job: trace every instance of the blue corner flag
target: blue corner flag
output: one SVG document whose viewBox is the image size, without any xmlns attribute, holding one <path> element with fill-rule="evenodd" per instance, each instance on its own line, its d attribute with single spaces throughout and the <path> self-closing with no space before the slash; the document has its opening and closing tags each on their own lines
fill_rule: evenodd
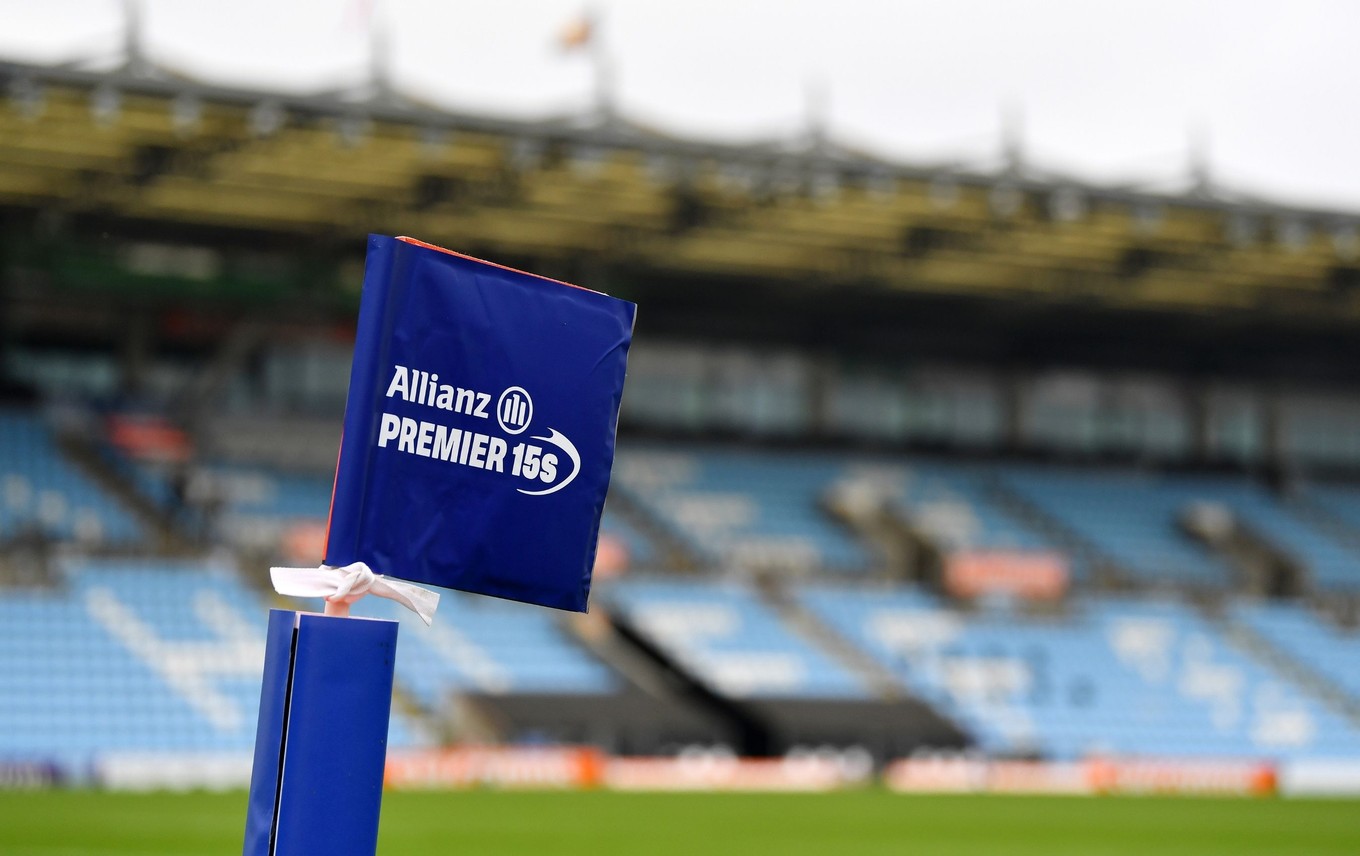
<svg viewBox="0 0 1360 856">
<path fill-rule="evenodd" d="M 363 561 L 381 575 L 568 610 L 585 612 L 599 528 L 613 458 L 615 433 L 636 306 L 607 295 L 467 257 L 409 239 L 370 236 L 352 370 L 330 516 L 325 564 L 337 567 Z"/>
</svg>

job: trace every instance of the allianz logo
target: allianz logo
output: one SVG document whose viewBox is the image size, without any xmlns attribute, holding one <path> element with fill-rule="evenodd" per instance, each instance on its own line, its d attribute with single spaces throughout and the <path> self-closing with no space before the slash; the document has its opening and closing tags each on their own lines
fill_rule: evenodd
<svg viewBox="0 0 1360 856">
<path fill-rule="evenodd" d="M 507 434 L 516 435 L 527 429 L 533 418 L 533 403 L 528 393 L 521 387 L 513 386 L 506 389 L 499 398 L 496 411 L 499 425 Z"/>
</svg>

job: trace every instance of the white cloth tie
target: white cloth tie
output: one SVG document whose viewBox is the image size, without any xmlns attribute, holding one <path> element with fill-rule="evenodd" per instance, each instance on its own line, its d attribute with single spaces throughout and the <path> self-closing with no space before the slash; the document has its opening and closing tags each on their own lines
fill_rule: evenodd
<svg viewBox="0 0 1360 856">
<path fill-rule="evenodd" d="M 270 567 L 271 580 L 275 591 L 282 595 L 300 597 L 321 597 L 331 602 L 352 603 L 369 594 L 396 601 L 416 613 L 427 625 L 431 624 L 440 597 L 438 593 L 410 583 L 384 577 L 374 573 L 364 562 L 356 562 L 339 568 L 323 565 L 316 568 Z"/>
</svg>

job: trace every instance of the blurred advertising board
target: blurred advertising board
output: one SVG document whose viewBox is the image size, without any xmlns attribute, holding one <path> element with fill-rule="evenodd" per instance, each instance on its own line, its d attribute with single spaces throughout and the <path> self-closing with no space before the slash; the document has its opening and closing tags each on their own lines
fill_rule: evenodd
<svg viewBox="0 0 1360 856">
<path fill-rule="evenodd" d="M 607 532 L 602 531 L 598 539 L 596 556 L 593 571 L 593 578 L 597 580 L 614 578 L 621 576 L 628 570 L 630 563 L 629 552 L 625 543 L 617 537 Z"/>
<path fill-rule="evenodd" d="M 1064 596 L 1068 588 L 1069 572 L 1067 559 L 1061 554 L 1043 551 L 967 550 L 950 553 L 945 559 L 944 580 L 946 590 L 957 598 L 1006 597 L 1036 601 L 1058 600 Z"/>
<path fill-rule="evenodd" d="M 71 778 L 61 766 L 54 761 L 24 760 L 0 760 L 0 791 L 23 790 L 40 790 L 59 786 L 68 782 Z"/>
<path fill-rule="evenodd" d="M 111 752 L 98 756 L 93 766 L 94 781 L 102 788 L 121 791 L 142 791 L 163 790 L 174 791 L 205 790 L 218 791 L 245 788 L 250 780 L 252 757 L 248 752 L 226 753 L 164 752 L 129 753 Z"/>
<path fill-rule="evenodd" d="M 826 792 L 869 785 L 878 780 L 871 766 L 819 753 L 755 759 L 708 752 L 686 753 L 673 757 L 612 757 L 590 747 L 463 746 L 454 748 L 392 752 L 387 760 L 385 787 L 400 790 L 451 790 L 471 788 L 538 790 L 575 790 L 599 788 L 624 791 Z M 1360 761 L 1335 759 L 1275 763 L 1252 759 L 1096 758 L 1074 761 L 997 760 L 958 755 L 903 759 L 884 767 L 880 778 L 886 789 L 901 793 L 1105 795 L 1353 796 L 1360 793 Z M 246 787 L 252 762 L 249 754 L 177 753 L 109 753 L 94 759 L 92 784 L 113 790 L 223 790 Z M 0 762 L 0 790 L 60 787 L 83 782 L 55 763 L 36 761 Z"/>
<path fill-rule="evenodd" d="M 389 753 L 386 766 L 385 787 L 408 790 L 480 787 L 512 789 L 569 789 L 594 787 L 600 784 L 606 759 L 598 749 L 580 747 L 488 747 L 467 746 L 448 749 Z"/>
<path fill-rule="evenodd" d="M 1276 793 L 1277 775 L 1273 764 L 1256 760 L 1138 759 L 1093 759 L 1072 762 L 1000 761 L 971 758 L 904 759 L 890 764 L 884 771 L 884 783 L 891 791 L 908 792 L 1092 794 L 1197 794 L 1262 796 Z"/>
<path fill-rule="evenodd" d="M 883 772 L 884 784 L 889 790 L 907 793 L 1088 793 L 1081 764 L 1022 761 L 992 761 L 984 759 L 952 757 L 901 760 L 888 765 Z"/>
<path fill-rule="evenodd" d="M 594 749 L 581 747 L 463 747 L 455 749 L 391 753 L 388 758 L 385 785 L 393 789 L 440 789 L 478 787 L 513 789 L 566 789 L 602 787 L 613 790 L 652 791 L 725 791 L 810 792 L 827 791 L 868 781 L 871 770 L 858 770 L 833 758 L 811 756 L 770 759 L 753 759 L 714 754 L 683 755 L 676 757 L 608 757 Z"/>
<path fill-rule="evenodd" d="M 1093 792 L 1131 794 L 1211 794 L 1264 796 L 1276 793 L 1277 777 L 1275 766 L 1265 762 L 1245 760 L 1169 760 L 1162 759 L 1126 760 L 1091 760 L 1086 763 L 1088 782 Z"/>
<path fill-rule="evenodd" d="M 1360 759 L 1308 759 L 1288 763 L 1282 766 L 1279 775 L 1279 788 L 1281 793 L 1288 796 L 1360 796 Z"/>
<path fill-rule="evenodd" d="M 176 464 L 189 460 L 193 452 L 191 440 L 184 431 L 164 417 L 156 414 L 134 413 L 114 413 L 107 418 L 106 429 L 109 442 L 123 453 L 134 460 L 157 463 Z"/>
<path fill-rule="evenodd" d="M 773 759 L 760 759 L 714 756 L 682 757 L 670 758 L 615 758 L 606 766 L 605 785 L 612 790 L 643 791 L 746 791 L 769 792 L 823 792 L 865 783 L 868 775 L 856 776 L 835 759 L 811 756 Z"/>
</svg>

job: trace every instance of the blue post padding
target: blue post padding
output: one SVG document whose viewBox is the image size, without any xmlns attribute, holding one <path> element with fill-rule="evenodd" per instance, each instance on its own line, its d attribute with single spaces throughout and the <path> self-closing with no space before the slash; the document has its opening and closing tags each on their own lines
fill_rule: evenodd
<svg viewBox="0 0 1360 856">
<path fill-rule="evenodd" d="M 248 816 L 244 856 L 373 856 L 376 851 L 398 624 L 394 622 L 334 617 L 274 610 L 271 614 L 264 686 Z M 284 692 L 279 692 L 277 660 L 284 660 Z"/>
<path fill-rule="evenodd" d="M 269 617 L 261 697 L 257 727 L 256 742 L 249 796 L 243 856 L 269 856 L 277 795 L 278 778 L 292 655 L 294 626 L 298 613 L 288 610 L 271 609 Z"/>
</svg>

